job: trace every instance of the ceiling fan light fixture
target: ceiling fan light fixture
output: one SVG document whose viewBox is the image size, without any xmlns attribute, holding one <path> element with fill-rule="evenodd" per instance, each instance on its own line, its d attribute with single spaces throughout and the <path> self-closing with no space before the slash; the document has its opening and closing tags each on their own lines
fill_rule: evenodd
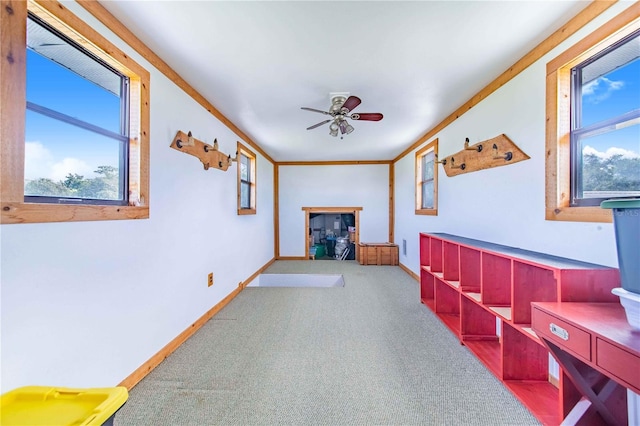
<svg viewBox="0 0 640 426">
<path fill-rule="evenodd" d="M 348 123 L 346 119 L 342 118 L 338 120 L 338 127 L 340 130 L 341 134 L 349 134 L 353 132 L 354 130 L 353 126 L 352 126 Z"/>
<path fill-rule="evenodd" d="M 340 130 L 341 134 L 343 134 L 347 133 L 347 129 L 348 123 L 343 119 L 338 122 L 338 126 Z"/>
<path fill-rule="evenodd" d="M 330 124 L 330 130 L 329 134 L 334 137 L 337 137 L 338 133 L 338 128 L 339 130 L 338 124 L 335 123 L 337 122 L 334 122 Z"/>
<path fill-rule="evenodd" d="M 354 129 L 348 122 L 346 128 L 346 133 L 349 134 L 354 131 Z"/>
</svg>

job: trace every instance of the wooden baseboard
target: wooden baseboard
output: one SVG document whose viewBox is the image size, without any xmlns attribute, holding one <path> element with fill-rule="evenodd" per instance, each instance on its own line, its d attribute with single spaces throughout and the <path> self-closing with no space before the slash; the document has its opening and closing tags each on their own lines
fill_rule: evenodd
<svg viewBox="0 0 640 426">
<path fill-rule="evenodd" d="M 246 280 L 239 283 L 238 287 L 192 324 L 185 330 L 176 337 L 120 383 L 119 386 L 123 386 L 130 390 L 172 353 L 182 344 L 240 293 L 249 283 L 272 264 L 277 260 L 273 258 Z"/>
<path fill-rule="evenodd" d="M 276 258 L 274 257 L 246 280 L 238 284 L 243 289 L 258 276 L 276 261 Z"/>
<path fill-rule="evenodd" d="M 401 263 L 400 262 L 398 266 L 418 282 L 420 281 L 420 277 L 412 271 L 407 267 Z"/>
</svg>

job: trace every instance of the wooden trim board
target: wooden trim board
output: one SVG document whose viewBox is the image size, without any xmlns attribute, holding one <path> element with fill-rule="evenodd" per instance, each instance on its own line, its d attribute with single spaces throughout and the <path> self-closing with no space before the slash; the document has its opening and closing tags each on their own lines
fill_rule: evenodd
<svg viewBox="0 0 640 426">
<path fill-rule="evenodd" d="M 307 260 L 309 259 L 303 256 L 279 256 L 278 255 L 277 260 Z"/>
<path fill-rule="evenodd" d="M 117 386 L 123 386 L 130 390 L 188 339 L 238 295 L 249 283 L 270 266 L 276 260 L 273 258 L 263 266 L 246 280 L 239 283 L 238 287 L 203 315 L 143 364 L 121 382 Z"/>
<path fill-rule="evenodd" d="M 354 214 L 355 226 L 356 230 L 355 235 L 355 241 L 351 241 L 357 247 L 360 240 L 359 235 L 360 225 L 359 212 L 363 210 L 363 207 L 302 207 L 302 210 L 305 211 L 305 255 L 302 259 L 309 259 L 309 240 L 307 232 L 310 222 L 310 213 L 347 214 Z M 355 259 L 358 260 L 358 250 L 356 250 Z"/>
<path fill-rule="evenodd" d="M 279 232 L 280 229 L 279 224 L 279 166 L 276 162 L 273 167 L 273 195 L 274 203 L 273 207 L 274 237 L 274 256 L 278 258 L 280 249 Z"/>
<path fill-rule="evenodd" d="M 409 275 L 419 283 L 420 281 L 420 277 L 403 264 L 399 262 L 398 266 Z"/>
<path fill-rule="evenodd" d="M 395 167 L 394 163 L 389 163 L 388 177 L 389 197 L 389 213 L 388 236 L 388 241 L 394 244 L 395 240 L 395 235 L 394 231 L 395 223 Z"/>
<path fill-rule="evenodd" d="M 276 162 L 280 166 L 322 166 L 345 165 L 379 165 L 390 164 L 394 161 L 390 160 L 346 160 L 342 161 L 292 161 Z"/>
</svg>

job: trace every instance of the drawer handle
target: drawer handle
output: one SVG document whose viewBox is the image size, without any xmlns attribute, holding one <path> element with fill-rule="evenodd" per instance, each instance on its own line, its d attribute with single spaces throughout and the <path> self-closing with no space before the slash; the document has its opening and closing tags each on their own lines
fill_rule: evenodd
<svg viewBox="0 0 640 426">
<path fill-rule="evenodd" d="M 557 325 L 553 323 L 550 323 L 549 328 L 552 334 L 553 334 L 557 336 L 566 341 L 569 340 L 569 335 L 568 331 Z"/>
</svg>

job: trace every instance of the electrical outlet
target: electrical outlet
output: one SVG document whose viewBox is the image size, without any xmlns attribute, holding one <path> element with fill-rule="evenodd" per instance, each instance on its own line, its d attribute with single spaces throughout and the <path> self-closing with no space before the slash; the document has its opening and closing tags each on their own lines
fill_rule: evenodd
<svg viewBox="0 0 640 426">
<path fill-rule="evenodd" d="M 208 276 L 208 287 L 212 286 L 214 281 L 214 278 L 213 273 L 209 273 Z"/>
</svg>

